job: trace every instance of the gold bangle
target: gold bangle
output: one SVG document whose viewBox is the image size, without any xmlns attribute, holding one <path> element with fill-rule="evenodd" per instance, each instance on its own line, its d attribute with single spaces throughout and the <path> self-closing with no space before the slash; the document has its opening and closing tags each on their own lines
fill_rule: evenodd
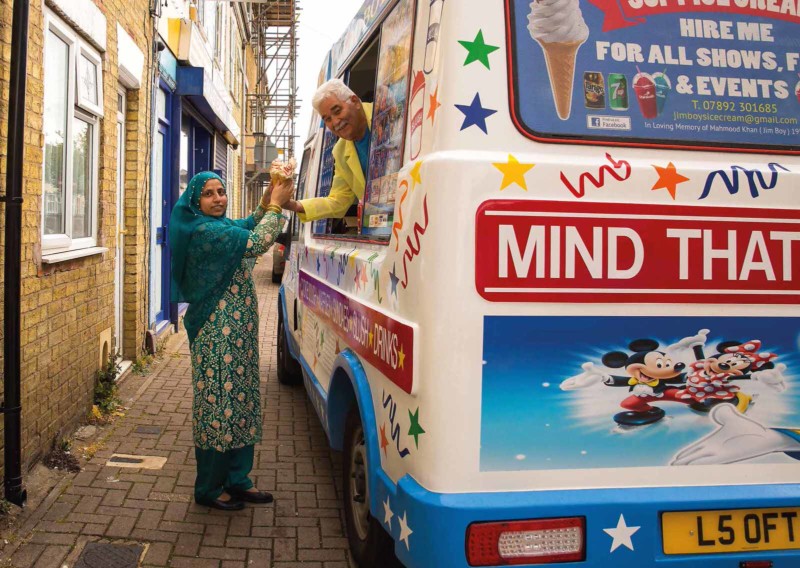
<svg viewBox="0 0 800 568">
<path fill-rule="evenodd" d="M 269 204 L 266 208 L 267 212 L 272 212 L 277 214 L 281 214 L 283 209 L 279 206 L 275 204 Z"/>
</svg>

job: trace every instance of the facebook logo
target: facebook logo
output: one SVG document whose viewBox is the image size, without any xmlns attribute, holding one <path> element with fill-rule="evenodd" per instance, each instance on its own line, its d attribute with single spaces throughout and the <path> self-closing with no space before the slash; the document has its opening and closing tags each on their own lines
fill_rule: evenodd
<svg viewBox="0 0 800 568">
<path fill-rule="evenodd" d="M 591 117 L 590 122 L 590 127 L 597 128 L 601 127 L 601 121 L 599 117 Z"/>
</svg>

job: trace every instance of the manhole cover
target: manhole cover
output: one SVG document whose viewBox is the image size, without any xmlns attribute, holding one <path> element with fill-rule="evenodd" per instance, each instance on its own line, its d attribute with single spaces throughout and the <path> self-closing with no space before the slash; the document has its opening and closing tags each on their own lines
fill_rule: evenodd
<svg viewBox="0 0 800 568">
<path fill-rule="evenodd" d="M 141 434 L 160 434 L 162 431 L 162 427 L 153 425 L 142 425 L 135 428 L 134 432 Z"/>
<path fill-rule="evenodd" d="M 87 543 L 74 568 L 136 568 L 143 549 L 141 545 L 120 545 L 108 543 Z"/>
<path fill-rule="evenodd" d="M 111 467 L 123 467 L 143 469 L 161 469 L 167 461 L 167 457 L 153 456 L 144 456 L 120 454 L 114 454 L 106 461 L 106 466 Z"/>
</svg>

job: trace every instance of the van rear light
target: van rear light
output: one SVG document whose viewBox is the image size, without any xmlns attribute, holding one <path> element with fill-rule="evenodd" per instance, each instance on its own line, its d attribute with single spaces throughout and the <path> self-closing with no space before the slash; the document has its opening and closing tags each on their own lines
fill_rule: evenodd
<svg viewBox="0 0 800 568">
<path fill-rule="evenodd" d="M 740 568 L 773 568 L 773 561 L 741 561 L 739 564 Z"/>
<path fill-rule="evenodd" d="M 585 518 L 578 517 L 550 519 L 479 523 L 471 524 L 467 530 L 467 554 L 469 565 L 476 566 L 558 563 L 580 561 L 584 559 L 584 538 Z"/>
</svg>

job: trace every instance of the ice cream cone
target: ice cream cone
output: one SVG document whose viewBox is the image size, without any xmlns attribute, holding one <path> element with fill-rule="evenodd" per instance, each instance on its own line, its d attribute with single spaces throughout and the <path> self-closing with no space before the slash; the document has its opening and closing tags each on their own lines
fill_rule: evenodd
<svg viewBox="0 0 800 568">
<path fill-rule="evenodd" d="M 558 115 L 563 120 L 569 119 L 571 109 L 571 101 L 573 88 L 575 64 L 578 49 L 585 42 L 581 41 L 561 42 L 548 42 L 537 40 L 544 52 L 554 101 Z"/>
</svg>

